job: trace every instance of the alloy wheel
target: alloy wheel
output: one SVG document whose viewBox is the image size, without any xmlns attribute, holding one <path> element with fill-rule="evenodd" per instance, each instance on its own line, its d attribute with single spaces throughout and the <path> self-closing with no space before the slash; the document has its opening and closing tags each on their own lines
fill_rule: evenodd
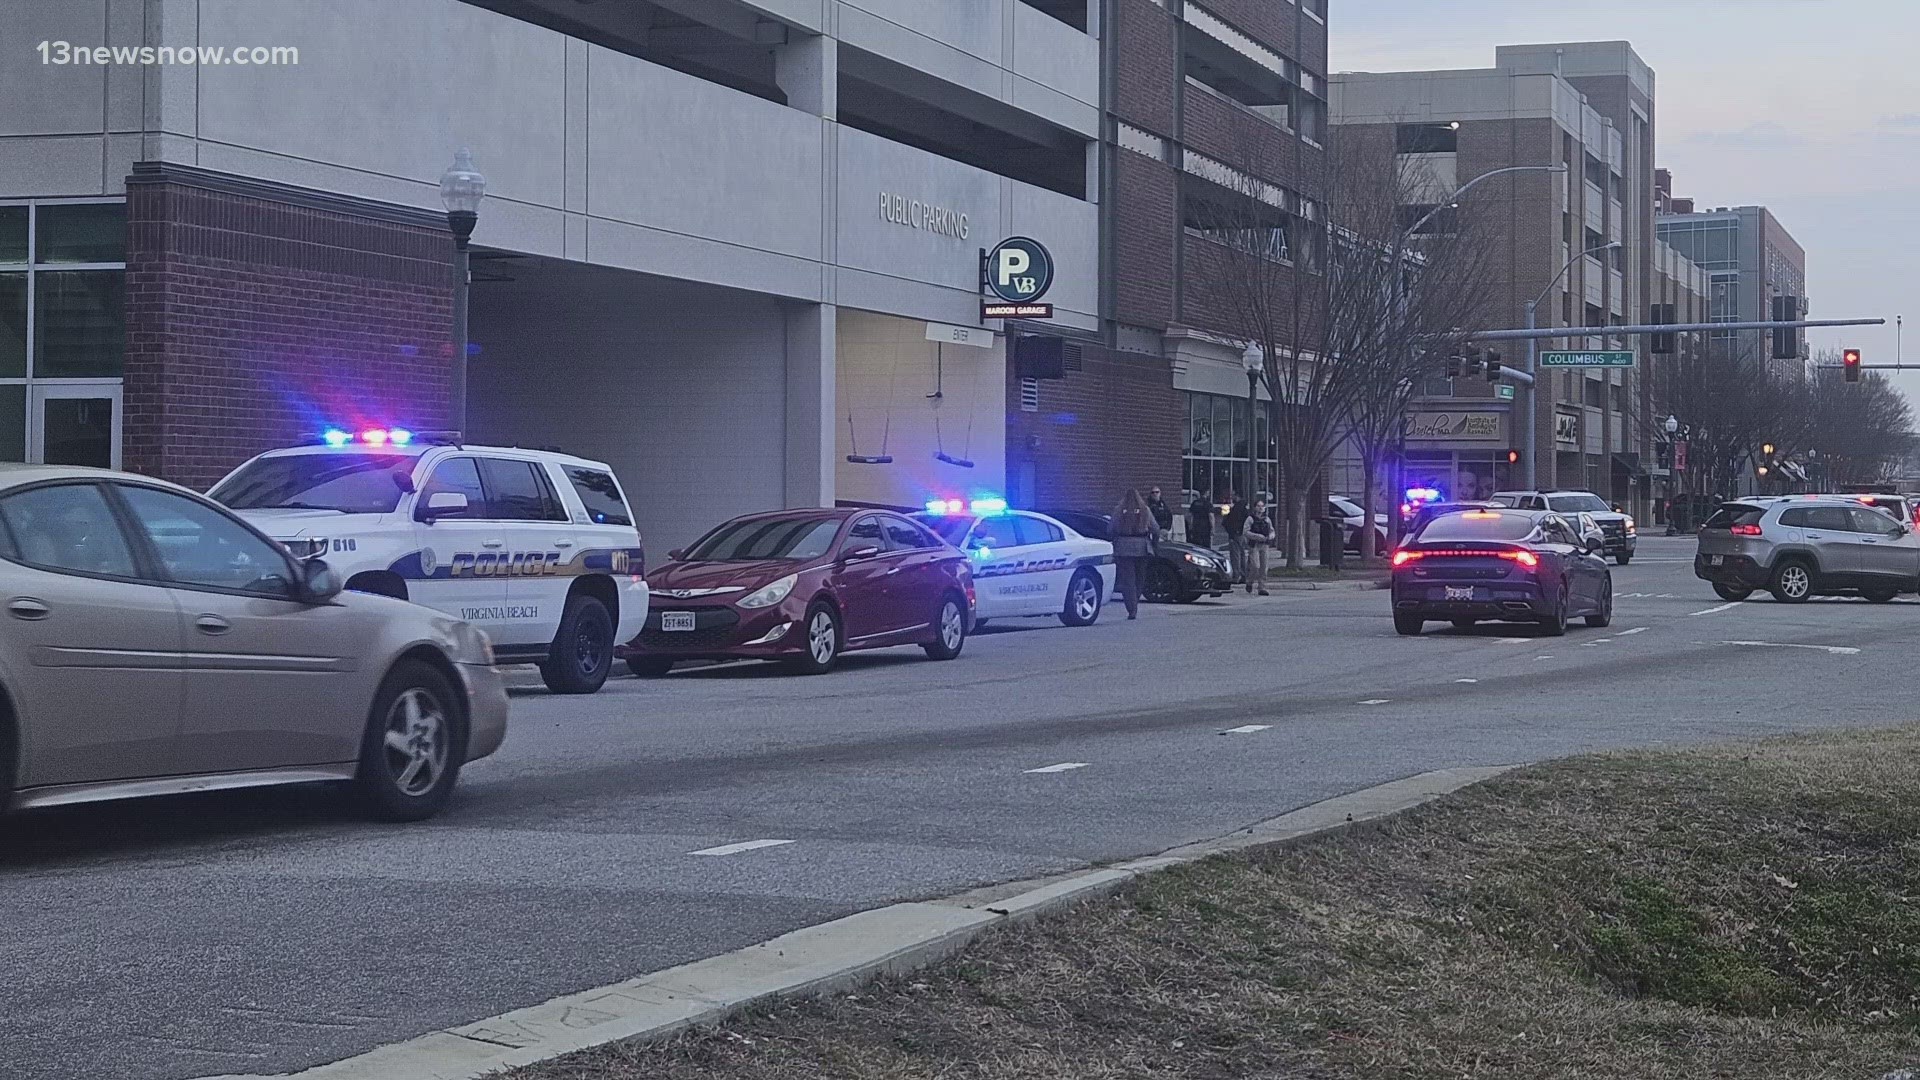
<svg viewBox="0 0 1920 1080">
<path fill-rule="evenodd" d="M 1076 616 L 1083 621 L 1090 620 L 1096 615 L 1099 605 L 1098 589 L 1089 578 L 1081 577 L 1076 584 L 1073 599 Z"/>
<path fill-rule="evenodd" d="M 832 660 L 837 646 L 834 623 L 831 615 L 825 609 L 815 612 L 809 624 L 808 635 L 809 652 L 815 664 L 824 666 Z"/>
<path fill-rule="evenodd" d="M 960 649 L 964 636 L 964 623 L 959 607 L 949 599 L 942 606 L 939 631 L 942 644 L 949 651 Z"/>
<path fill-rule="evenodd" d="M 591 675 L 599 670 L 607 647 L 607 638 L 598 622 L 590 619 L 581 619 L 575 630 L 575 651 L 578 670 L 584 675 Z"/>
<path fill-rule="evenodd" d="M 448 724 L 444 707 L 429 690 L 415 685 L 399 695 L 388 710 L 384 742 L 388 766 L 395 786 L 407 796 L 420 796 L 432 790 L 446 770 L 449 753 Z"/>
<path fill-rule="evenodd" d="M 1780 576 L 1780 590 L 1788 596 L 1795 599 L 1803 598 L 1809 593 L 1811 585 L 1810 576 L 1803 566 L 1796 564 L 1783 569 Z"/>
</svg>

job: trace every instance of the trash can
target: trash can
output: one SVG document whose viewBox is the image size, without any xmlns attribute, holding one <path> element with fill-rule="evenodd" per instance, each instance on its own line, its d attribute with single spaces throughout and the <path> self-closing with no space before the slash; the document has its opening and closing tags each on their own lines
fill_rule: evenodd
<svg viewBox="0 0 1920 1080">
<path fill-rule="evenodd" d="M 1320 566 L 1337 571 L 1342 568 L 1344 541 L 1341 522 L 1331 518 L 1321 518 L 1319 523 Z"/>
</svg>

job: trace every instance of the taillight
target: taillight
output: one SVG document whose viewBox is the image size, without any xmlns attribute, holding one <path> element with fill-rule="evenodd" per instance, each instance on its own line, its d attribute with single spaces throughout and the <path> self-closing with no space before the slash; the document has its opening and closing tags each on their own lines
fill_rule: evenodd
<svg viewBox="0 0 1920 1080">
<path fill-rule="evenodd" d="M 1736 524 L 1731 527 L 1730 532 L 1737 536 L 1762 536 L 1762 530 L 1761 526 L 1750 524 Z"/>
<path fill-rule="evenodd" d="M 1537 555 L 1529 551 L 1522 550 L 1511 552 L 1502 552 L 1501 557 L 1511 559 L 1523 567 L 1530 568 L 1536 567 L 1539 561 Z"/>
<path fill-rule="evenodd" d="M 1397 567 L 1418 559 L 1422 557 L 1422 552 L 1401 549 L 1395 552 L 1392 561 L 1393 566 Z"/>
<path fill-rule="evenodd" d="M 1474 557 L 1485 558 L 1494 557 L 1513 561 L 1526 568 L 1537 567 L 1539 560 L 1535 553 L 1522 549 L 1438 549 L 1414 551 L 1404 549 L 1395 552 L 1392 565 L 1397 566 L 1428 556 L 1439 557 Z"/>
</svg>

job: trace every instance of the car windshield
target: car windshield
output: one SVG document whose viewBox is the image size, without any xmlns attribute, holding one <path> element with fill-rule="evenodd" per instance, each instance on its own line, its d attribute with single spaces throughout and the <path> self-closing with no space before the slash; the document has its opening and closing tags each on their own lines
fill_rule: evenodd
<svg viewBox="0 0 1920 1080">
<path fill-rule="evenodd" d="M 749 519 L 725 523 L 698 541 L 685 555 L 688 561 L 753 561 L 770 559 L 809 560 L 824 556 L 830 549 L 841 523 L 840 518 L 820 517 Z"/>
<path fill-rule="evenodd" d="M 948 543 L 957 546 L 962 543 L 975 518 L 965 515 L 951 515 L 924 513 L 915 513 L 912 517 L 932 530 Z"/>
<path fill-rule="evenodd" d="M 1590 494 L 1578 494 L 1576 495 L 1558 495 L 1549 497 L 1548 502 L 1550 509 L 1563 514 L 1586 512 L 1611 512 L 1611 507 L 1598 496 Z"/>
<path fill-rule="evenodd" d="M 1348 516 L 1359 516 L 1363 514 L 1362 508 L 1352 501 L 1343 497 L 1336 496 L 1329 499 L 1330 503 L 1341 513 Z"/>
<path fill-rule="evenodd" d="M 1488 500 L 1494 504 L 1501 507 L 1512 507 L 1517 506 L 1518 496 L 1507 494 L 1495 494 Z"/>
<path fill-rule="evenodd" d="M 266 456 L 252 460 L 209 492 L 212 498 L 237 511 L 279 508 L 326 510 L 356 514 L 393 512 L 409 485 L 415 460 L 412 456 L 357 453 L 315 453 Z"/>
<path fill-rule="evenodd" d="M 1465 511 L 1441 515 L 1428 523 L 1417 535 L 1418 541 L 1522 541 L 1534 531 L 1535 525 L 1532 515 L 1517 513 L 1503 513 L 1496 511 Z"/>
</svg>

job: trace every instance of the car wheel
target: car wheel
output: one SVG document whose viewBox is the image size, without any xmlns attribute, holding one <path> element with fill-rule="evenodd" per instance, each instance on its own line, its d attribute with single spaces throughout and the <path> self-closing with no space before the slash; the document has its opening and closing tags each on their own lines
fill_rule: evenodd
<svg viewBox="0 0 1920 1080">
<path fill-rule="evenodd" d="M 669 658 L 644 656 L 642 657 L 631 657 L 626 660 L 626 666 L 632 675 L 643 678 L 657 678 L 666 676 L 673 668 L 675 661 Z"/>
<path fill-rule="evenodd" d="M 1065 605 L 1059 616 L 1062 623 L 1068 626 L 1085 626 L 1093 623 L 1097 620 L 1101 607 L 1101 590 L 1098 576 L 1090 570 L 1082 569 L 1074 574 L 1069 583 Z"/>
<path fill-rule="evenodd" d="M 1811 568 L 1803 561 L 1790 559 L 1782 562 L 1775 571 L 1770 591 L 1775 600 L 1782 603 L 1803 603 L 1812 595 L 1814 583 Z"/>
<path fill-rule="evenodd" d="M 598 598 L 581 595 L 570 599 L 566 606 L 548 658 L 540 667 L 544 683 L 551 692 L 558 694 L 589 694 L 599 691 L 610 673 L 613 653 L 613 626 L 606 607 Z"/>
<path fill-rule="evenodd" d="M 934 625 L 935 637 L 922 647 L 928 657 L 935 660 L 950 660 L 959 656 L 964 646 L 966 635 L 964 601 L 955 594 L 949 593 L 943 597 Z"/>
<path fill-rule="evenodd" d="M 1734 586 L 1718 583 L 1714 583 L 1713 589 L 1717 596 L 1725 600 L 1736 602 L 1744 601 L 1751 596 L 1753 590 L 1748 588 Z"/>
<path fill-rule="evenodd" d="M 1455 628 L 1464 630 L 1474 628 L 1477 624 L 1479 620 L 1472 618 L 1457 618 L 1449 621 Z"/>
<path fill-rule="evenodd" d="M 1397 633 L 1404 636 L 1416 636 L 1422 633 L 1424 625 L 1424 620 L 1416 616 L 1394 614 L 1394 626 Z"/>
<path fill-rule="evenodd" d="M 1602 596 L 1599 608 L 1593 613 L 1585 617 L 1586 625 L 1591 628 L 1604 628 L 1610 625 L 1612 617 L 1613 597 L 1612 583 L 1610 578 L 1605 584 L 1605 591 Z"/>
<path fill-rule="evenodd" d="M 1622 553 L 1615 556 L 1617 565 L 1624 566 L 1630 563 L 1632 555 L 1628 553 Z"/>
<path fill-rule="evenodd" d="M 1153 603 L 1167 603 L 1180 602 L 1182 598 L 1182 590 L 1178 573 L 1171 567 L 1159 561 L 1148 564 L 1141 599 Z"/>
<path fill-rule="evenodd" d="M 826 603 L 817 601 L 808 609 L 804 623 L 805 631 L 802 655 L 789 661 L 789 667 L 797 673 L 811 675 L 824 674 L 834 666 L 842 647 L 841 633 L 834 609 Z"/>
<path fill-rule="evenodd" d="M 1875 603 L 1886 603 L 1892 601 L 1897 594 L 1897 590 L 1891 589 L 1875 589 L 1871 590 L 1863 590 L 1862 595 L 1868 600 Z"/>
<path fill-rule="evenodd" d="M 452 683 L 438 668 L 419 660 L 404 660 L 394 666 L 376 694 L 362 742 L 356 785 L 367 809 L 378 818 L 391 821 L 417 821 L 436 815 L 449 799 L 467 747 L 464 714 Z"/>
<path fill-rule="evenodd" d="M 1567 586 L 1563 583 L 1553 610 L 1549 615 L 1540 618 L 1539 622 L 1546 636 L 1563 636 L 1567 631 L 1569 623 L 1568 609 L 1569 605 L 1569 595 Z"/>
</svg>

